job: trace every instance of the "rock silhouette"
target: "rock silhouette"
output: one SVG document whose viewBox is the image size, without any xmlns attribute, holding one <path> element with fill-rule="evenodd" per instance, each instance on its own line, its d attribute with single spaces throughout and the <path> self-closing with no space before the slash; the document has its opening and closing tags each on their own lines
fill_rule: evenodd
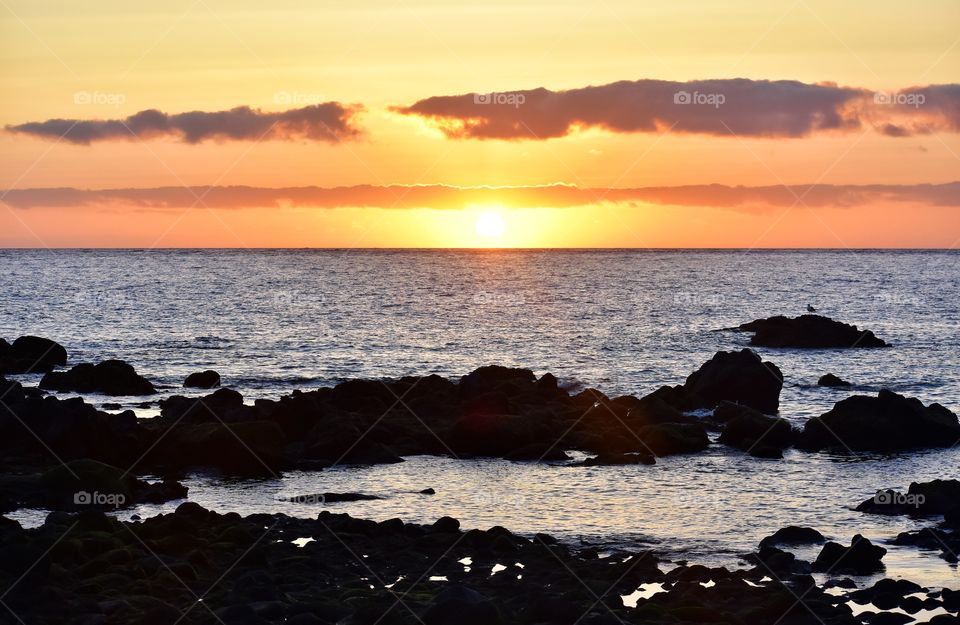
<svg viewBox="0 0 960 625">
<path fill-rule="evenodd" d="M 138 374 L 132 366 L 122 360 L 108 360 L 97 364 L 81 363 L 64 372 L 51 372 L 46 374 L 40 382 L 40 388 L 48 390 L 65 391 L 84 393 L 101 393 L 113 396 L 156 394 L 156 390 L 151 382 Z"/>
<path fill-rule="evenodd" d="M 808 314 L 795 318 L 776 316 L 741 324 L 736 330 L 755 333 L 750 341 L 751 345 L 767 347 L 822 348 L 865 348 L 890 347 L 888 343 L 876 337 L 871 330 L 859 330 L 856 326 L 847 324 L 819 315 Z"/>
<path fill-rule="evenodd" d="M 66 365 L 68 356 L 64 347 L 52 340 L 34 336 L 21 336 L 11 344 L 0 337 L 0 375 L 7 374 L 43 373 L 51 371 L 57 366 Z"/>
<path fill-rule="evenodd" d="M 808 420 L 796 443 L 799 448 L 809 450 L 833 449 L 859 451 L 891 451 L 926 448 L 949 447 L 960 441 L 960 423 L 957 416 L 939 404 L 923 405 L 917 398 L 908 398 L 887 390 L 881 390 L 876 397 L 856 395 L 836 403 L 832 410 L 818 417 Z"/>
</svg>

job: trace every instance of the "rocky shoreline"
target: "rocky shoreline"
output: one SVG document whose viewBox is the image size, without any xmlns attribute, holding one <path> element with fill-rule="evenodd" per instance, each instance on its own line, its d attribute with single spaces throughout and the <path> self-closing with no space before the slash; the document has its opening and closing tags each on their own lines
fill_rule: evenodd
<svg viewBox="0 0 960 625">
<path fill-rule="evenodd" d="M 462 531 L 458 520 L 445 516 L 431 525 L 414 525 L 395 519 L 377 523 L 322 511 L 315 519 L 296 519 L 281 515 L 218 514 L 187 502 L 172 513 L 136 522 L 122 522 L 95 511 L 51 514 L 42 527 L 26 530 L 9 521 L 0 526 L 0 574 L 10 590 L 3 601 L 28 623 L 63 623 L 65 613 L 77 624 L 154 623 L 292 624 L 296 625 L 400 623 L 406 624 L 591 623 L 777 623 L 868 624 L 910 622 L 904 613 L 929 617 L 932 624 L 956 623 L 960 592 L 948 589 L 929 589 L 901 580 L 884 579 L 863 590 L 841 577 L 825 587 L 816 584 L 810 570 L 856 573 L 882 549 L 857 536 L 850 548 L 827 542 L 813 567 L 777 546 L 811 539 L 809 528 L 785 528 L 760 545 L 749 568 L 733 570 L 692 565 L 669 566 L 650 551 L 606 551 L 568 546 L 543 533 L 527 539 L 502 528 Z M 34 562 L 40 562 L 21 578 L 17 576 Z M 860 606 L 855 617 L 849 601 Z"/>
<path fill-rule="evenodd" d="M 0 516 L 0 571 L 9 590 L 2 601 L 28 623 L 60 623 L 67 612 L 86 625 L 121 623 L 433 623 L 841 623 L 896 624 L 930 612 L 930 623 L 958 622 L 960 593 L 888 579 L 861 590 L 841 576 L 882 573 L 885 549 L 858 535 L 829 542 L 813 528 L 782 528 L 742 558 L 751 566 L 741 570 L 665 563 L 652 552 L 603 551 L 563 544 L 545 534 L 522 538 L 503 528 L 464 531 L 448 516 L 427 527 L 393 519 L 379 523 L 323 512 L 314 520 L 262 514 L 219 514 L 185 502 L 172 514 L 121 522 L 102 512 L 141 503 L 175 501 L 189 497 L 180 481 L 188 472 L 213 469 L 226 477 L 277 477 L 284 471 L 403 462 L 403 456 L 493 457 L 520 462 L 554 462 L 570 466 L 651 465 L 664 456 L 698 453 L 721 444 L 759 458 L 778 460 L 789 447 L 808 454 L 828 450 L 849 454 L 952 447 L 960 440 L 960 421 L 949 409 L 883 390 L 875 397 L 852 394 L 799 428 L 778 414 L 780 394 L 788 374 L 751 350 L 719 352 L 678 385 L 662 387 L 647 395 L 610 397 L 593 388 L 570 394 L 553 375 L 497 366 L 484 366 L 455 381 L 433 375 L 389 380 L 357 380 L 248 404 L 211 369 L 188 376 L 183 387 L 212 390 L 202 397 L 172 395 L 159 400 L 160 416 L 140 420 L 132 411 L 106 412 L 78 397 L 63 399 L 49 391 L 131 396 L 156 394 L 157 387 L 123 360 L 68 365 L 68 351 L 48 338 L 22 337 L 11 343 L 0 340 L 0 374 L 44 373 L 37 389 L 0 376 L 1 514 L 26 507 L 54 509 L 41 527 L 29 529 Z M 863 513 L 931 517 L 932 527 L 898 535 L 891 543 L 938 550 L 947 562 L 957 562 L 960 482 L 941 480 L 911 485 L 907 492 L 882 491 L 856 508 Z M 756 332 L 754 344 L 808 348 L 889 346 L 868 332 L 808 314 L 794 321 L 780 317 L 745 324 L 737 330 Z M 362 493 L 310 494 L 312 503 L 377 499 Z M 805 563 L 789 550 L 800 543 L 818 545 L 818 556 Z M 566 450 L 586 451 L 588 459 L 574 464 Z M 830 582 L 818 585 L 812 574 L 829 575 Z M 849 602 L 872 606 L 853 614 Z M 832 376 L 824 385 L 843 387 Z"/>
</svg>

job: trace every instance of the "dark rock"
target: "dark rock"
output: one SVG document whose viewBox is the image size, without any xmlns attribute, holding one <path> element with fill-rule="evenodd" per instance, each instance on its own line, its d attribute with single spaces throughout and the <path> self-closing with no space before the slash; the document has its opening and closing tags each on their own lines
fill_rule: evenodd
<svg viewBox="0 0 960 625">
<path fill-rule="evenodd" d="M 897 580 L 886 578 L 880 580 L 870 587 L 849 594 L 849 598 L 860 604 L 872 603 L 882 609 L 890 609 L 897 606 L 901 598 L 924 590 L 921 586 L 908 580 Z M 893 597 L 893 605 L 882 605 L 876 601 L 879 596 Z"/>
<path fill-rule="evenodd" d="M 720 402 L 726 400 L 740 403 L 765 413 L 774 413 L 778 411 L 780 391 L 783 385 L 783 374 L 773 363 L 765 362 L 753 351 L 745 349 L 739 352 L 717 352 L 713 358 L 688 377 L 684 385 L 685 391 L 694 397 L 701 407 L 714 407 Z"/>
<path fill-rule="evenodd" d="M 102 393 L 108 395 L 145 395 L 157 393 L 152 383 L 138 374 L 132 366 L 121 360 L 109 360 L 96 364 L 82 363 L 65 372 L 50 372 L 45 375 L 39 385 L 41 389 L 87 393 Z"/>
<path fill-rule="evenodd" d="M 861 331 L 855 326 L 836 321 L 823 316 L 807 314 L 794 319 L 783 316 L 776 316 L 765 319 L 760 319 L 740 325 L 737 329 L 741 331 L 754 332 L 750 345 L 769 347 L 815 348 L 859 348 L 890 347 L 887 343 L 876 337 L 872 331 L 866 330 Z"/>
<path fill-rule="evenodd" d="M 652 425 L 641 428 L 638 434 L 643 443 L 646 450 L 658 456 L 665 456 L 674 454 L 691 453 L 702 451 L 708 447 L 710 442 L 706 429 L 700 424 L 685 424 L 665 423 L 667 424 Z"/>
<path fill-rule="evenodd" d="M 908 398 L 886 390 L 881 390 L 877 397 L 853 396 L 836 403 L 832 410 L 820 416 L 808 420 L 797 442 L 799 448 L 809 450 L 833 449 L 859 451 L 893 451 L 923 448 L 949 447 L 960 441 L 960 426 L 957 416 L 939 404 L 923 405 L 917 398 Z"/>
<path fill-rule="evenodd" d="M 481 367 L 461 378 L 458 387 L 461 398 L 472 398 L 508 387 L 514 388 L 534 385 L 536 378 L 532 371 L 525 369 L 511 368 L 494 365 Z"/>
<path fill-rule="evenodd" d="M 206 371 L 192 373 L 184 380 L 183 387 L 194 388 L 208 389 L 220 386 L 221 379 L 219 373 L 213 370 L 204 370 Z"/>
<path fill-rule="evenodd" d="M 252 420 L 256 419 L 256 413 L 245 406 L 242 395 L 233 389 L 223 388 L 201 398 L 190 398 L 179 395 L 175 395 L 159 401 L 162 416 L 172 422 L 194 423 L 215 422 L 232 422 Z"/>
<path fill-rule="evenodd" d="M 729 415 L 733 410 L 728 403 L 722 412 L 726 421 L 718 442 L 729 445 L 747 451 L 751 451 L 755 449 L 779 451 L 791 445 L 794 438 L 794 432 L 789 422 L 784 419 L 765 415 L 746 406 L 739 406 L 739 410 L 733 415 Z"/>
<path fill-rule="evenodd" d="M 886 549 L 872 544 L 869 540 L 858 534 L 852 540 L 850 547 L 845 547 L 839 543 L 831 542 L 826 543 L 814 563 L 814 569 L 821 572 L 848 573 L 863 575 L 874 573 L 883 569 L 882 557 L 886 554 Z"/>
<path fill-rule="evenodd" d="M 871 615 L 866 621 L 869 625 L 904 625 L 913 622 L 914 618 L 905 614 L 890 612 L 882 612 Z"/>
<path fill-rule="evenodd" d="M 760 444 L 749 448 L 748 453 L 751 457 L 766 459 L 783 459 L 783 449 Z"/>
<path fill-rule="evenodd" d="M 45 373 L 51 371 L 57 366 L 64 366 L 67 361 L 67 352 L 61 345 L 49 339 L 33 336 L 22 336 L 15 340 L 12 345 L 0 338 L 0 374 Z"/>
<path fill-rule="evenodd" d="M 827 539 L 818 531 L 812 528 L 796 526 L 788 526 L 778 530 L 773 534 L 761 540 L 761 546 L 766 545 L 792 545 L 822 543 Z"/>
<path fill-rule="evenodd" d="M 35 486 L 28 481 L 23 492 L 25 501 L 34 505 L 39 504 L 55 509 L 79 510 L 123 508 L 136 503 L 159 503 L 187 497 L 187 488 L 175 481 L 168 479 L 158 483 L 147 483 L 120 469 L 92 460 L 85 459 L 72 461 L 55 467 L 40 475 Z"/>
<path fill-rule="evenodd" d="M 234 423 L 205 423 L 176 425 L 151 451 L 147 458 L 151 463 L 174 469 L 206 466 L 217 468 L 232 475 L 256 477 L 277 477 L 285 461 L 283 433 L 276 423 L 265 421 L 247 421 Z"/>
<path fill-rule="evenodd" d="M 323 493 L 319 494 L 313 494 L 296 496 L 288 498 L 287 501 L 304 504 L 319 504 L 361 501 L 378 500 L 382 498 L 376 496 L 359 493 Z"/>
<path fill-rule="evenodd" d="M 444 516 L 437 520 L 432 527 L 433 531 L 444 533 L 455 533 L 460 531 L 460 522 L 456 519 L 448 516 Z"/>
<path fill-rule="evenodd" d="M 819 386 L 830 387 L 848 387 L 853 385 L 849 382 L 845 381 L 831 373 L 829 373 L 820 377 L 817 383 Z"/>
<path fill-rule="evenodd" d="M 454 622 L 460 625 L 495 625 L 503 621 L 494 603 L 479 593 L 463 586 L 451 585 L 443 589 L 437 596 L 422 616 L 424 625 L 449 625 Z"/>
<path fill-rule="evenodd" d="M 875 514 L 896 515 L 904 514 L 921 516 L 944 515 L 960 512 L 960 480 L 934 480 L 929 482 L 911 483 L 906 494 L 893 490 L 879 490 L 873 497 L 862 502 L 857 506 L 856 510 Z"/>
</svg>

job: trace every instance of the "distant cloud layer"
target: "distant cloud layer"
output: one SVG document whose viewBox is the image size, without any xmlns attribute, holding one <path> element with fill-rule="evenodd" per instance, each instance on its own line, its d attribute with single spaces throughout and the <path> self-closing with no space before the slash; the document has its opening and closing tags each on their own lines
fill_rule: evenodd
<svg viewBox="0 0 960 625">
<path fill-rule="evenodd" d="M 281 140 L 304 139 L 317 141 L 336 142 L 359 135 L 361 131 L 353 125 L 353 119 L 362 107 L 345 105 L 335 102 L 328 102 L 279 112 L 263 111 L 243 106 L 224 111 L 197 111 L 169 114 L 153 109 L 141 111 L 123 119 L 88 120 L 70 119 L 57 119 L 6 126 L 6 131 L 84 145 L 100 141 L 143 139 L 162 137 L 173 137 L 187 143 L 194 144 L 209 140 Z"/>
<path fill-rule="evenodd" d="M 882 202 L 904 202 L 936 206 L 960 206 L 960 181 L 945 184 L 891 185 L 833 185 L 759 186 L 693 185 L 668 187 L 614 188 L 584 188 L 566 185 L 507 187 L 457 187 L 444 185 L 319 187 L 264 188 L 243 186 L 185 187 L 86 190 L 73 188 L 12 189 L 5 194 L 3 202 L 17 208 L 66 207 L 161 209 L 200 206 L 225 209 L 302 207 L 323 208 L 355 207 L 456 209 L 476 205 L 502 204 L 506 206 L 560 208 L 591 205 L 605 202 L 625 204 L 640 203 L 744 209 L 806 205 L 812 207 L 850 207 Z"/>
<path fill-rule="evenodd" d="M 868 123 L 889 136 L 960 130 L 960 85 L 934 85 L 881 94 L 864 89 L 841 87 L 831 83 L 811 84 L 785 80 L 718 79 L 681 82 L 654 80 L 624 81 L 557 92 L 542 88 L 510 92 L 480 93 L 425 98 L 409 106 L 391 108 L 396 113 L 421 117 L 435 124 L 449 138 L 532 140 L 562 137 L 582 128 L 598 128 L 621 133 L 667 131 L 722 136 L 767 137 L 802 137 L 821 132 L 855 131 Z"/>
</svg>

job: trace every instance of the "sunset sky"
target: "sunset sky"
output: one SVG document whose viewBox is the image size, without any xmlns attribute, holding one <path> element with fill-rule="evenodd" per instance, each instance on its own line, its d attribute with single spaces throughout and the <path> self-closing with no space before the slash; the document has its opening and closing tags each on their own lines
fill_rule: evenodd
<svg viewBox="0 0 960 625">
<path fill-rule="evenodd" d="M 0 0 L 0 247 L 956 247 L 960 239 L 960 4 L 954 0 L 831 2 L 816 0 L 757 2 L 586 0 L 458 2 L 415 0 L 338 3 L 171 0 L 161 2 Z"/>
</svg>

